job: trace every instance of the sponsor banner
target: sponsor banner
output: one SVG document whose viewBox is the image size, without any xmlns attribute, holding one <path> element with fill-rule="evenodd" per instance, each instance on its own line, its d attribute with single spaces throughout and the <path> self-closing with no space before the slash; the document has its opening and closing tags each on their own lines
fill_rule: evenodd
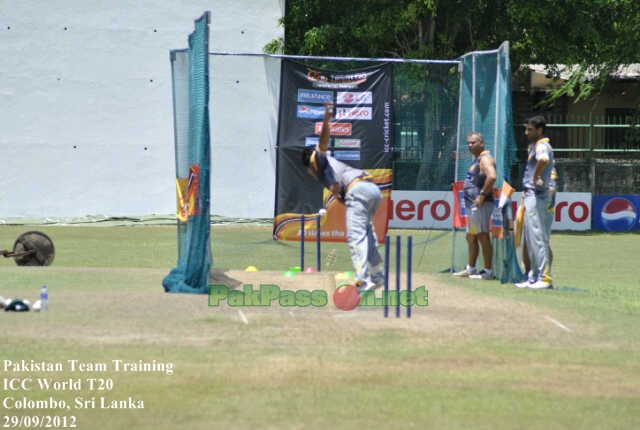
<svg viewBox="0 0 640 430">
<path fill-rule="evenodd" d="M 338 120 L 371 120 L 373 115 L 372 107 L 355 107 L 353 108 L 337 108 L 335 112 L 335 118 Z"/>
<path fill-rule="evenodd" d="M 302 214 L 314 213 L 325 204 L 323 186 L 308 173 L 301 160 L 301 154 L 305 146 L 317 145 L 324 115 L 324 103 L 330 102 L 344 106 L 335 108 L 336 114 L 329 126 L 334 145 L 330 149 L 339 148 L 332 153 L 335 158 L 352 167 L 364 170 L 373 175 L 373 171 L 382 172 L 378 185 L 387 192 L 391 187 L 392 150 L 393 146 L 392 89 L 392 63 L 348 71 L 334 71 L 311 68 L 301 63 L 283 59 L 277 148 L 276 196 L 274 224 L 274 239 L 299 240 L 300 236 L 292 233 L 283 226 Z M 320 236 L 346 241 L 346 229 L 344 217 L 339 217 L 341 235 L 332 233 Z M 388 225 L 384 216 L 382 221 L 385 232 Z"/>
<path fill-rule="evenodd" d="M 358 151 L 335 151 L 335 155 L 334 155 L 336 159 L 344 161 L 345 160 L 360 160 L 360 152 Z"/>
<path fill-rule="evenodd" d="M 454 224 L 454 214 L 458 205 L 452 191 L 398 191 L 394 190 L 391 195 L 389 228 L 419 228 L 450 229 Z M 552 230 L 564 230 L 585 231 L 591 229 L 591 193 L 567 193 L 561 192 L 557 194 L 554 220 Z M 511 200 L 511 214 L 514 219 L 519 201 Z M 498 194 L 500 190 L 494 190 L 494 195 Z M 456 228 L 464 228 L 466 223 Z M 517 198 L 520 199 L 520 193 L 516 193 Z"/>
<path fill-rule="evenodd" d="M 306 137 L 305 140 L 305 146 L 312 146 L 316 147 L 319 142 L 319 137 Z"/>
<path fill-rule="evenodd" d="M 593 229 L 614 232 L 623 232 L 640 230 L 640 195 L 595 195 L 593 201 Z"/>
<path fill-rule="evenodd" d="M 400 191 L 394 190 L 391 194 L 391 202 L 389 228 L 419 228 L 450 229 L 453 224 L 453 210 L 454 202 L 452 191 Z"/>
<path fill-rule="evenodd" d="M 466 228 L 468 223 L 468 218 L 464 196 L 463 189 L 464 181 L 456 181 L 453 185 L 453 195 L 452 197 L 454 205 L 454 213 L 453 224 L 454 228 Z"/>
<path fill-rule="evenodd" d="M 490 230 L 492 238 L 500 239 L 504 238 L 504 230 L 505 218 L 503 212 L 499 206 L 499 200 L 495 199 L 493 203 L 494 209 L 491 215 L 490 220 Z M 509 209 L 505 208 L 504 213 Z"/>
<path fill-rule="evenodd" d="M 304 231 L 305 241 L 315 241 L 317 236 L 317 208 L 315 212 L 305 213 L 304 230 L 302 228 L 302 218 L 300 213 L 284 213 L 276 215 L 274 222 L 274 238 L 281 240 L 292 240 L 299 241 Z M 321 241 L 334 242 L 346 242 L 347 237 L 345 225 L 346 213 L 346 207 L 340 203 L 325 189 L 322 194 L 322 200 L 327 211 L 326 215 L 321 218 L 320 235 Z M 374 218 L 374 226 L 379 244 L 383 244 L 387 231 L 388 215 L 390 208 L 391 169 L 371 169 L 367 171 L 373 176 L 375 182 L 381 190 L 382 200 Z"/>
<path fill-rule="evenodd" d="M 336 103 L 338 105 L 360 105 L 362 104 L 369 105 L 373 104 L 373 96 L 371 91 L 364 92 L 337 92 Z"/>
<path fill-rule="evenodd" d="M 508 203 L 512 202 L 511 197 L 516 190 L 505 180 L 500 191 L 494 188 L 494 209 L 492 213 L 490 221 L 491 235 L 493 238 L 502 239 L 505 237 L 505 228 L 509 227 L 508 223 L 509 219 L 513 219 L 513 213 L 508 212 L 513 209 Z"/>
<path fill-rule="evenodd" d="M 195 215 L 199 215 L 201 213 L 200 202 L 200 192 L 199 188 L 200 176 L 200 166 L 196 163 L 195 163 L 189 167 L 189 175 L 185 178 L 176 178 L 177 206 L 177 218 L 184 223 L 188 222 L 189 218 Z"/>
<path fill-rule="evenodd" d="M 318 145 L 319 139 L 318 137 L 306 137 L 305 140 L 305 147 L 314 147 Z M 326 152 L 331 156 L 334 156 L 334 152 L 330 150 Z"/>
<path fill-rule="evenodd" d="M 354 139 L 336 138 L 334 141 L 334 147 L 337 148 L 349 148 L 358 149 L 361 147 L 361 143 L 360 139 Z"/>
<path fill-rule="evenodd" d="M 310 105 L 297 105 L 297 112 L 296 117 L 303 119 L 322 119 L 324 116 L 324 106 Z"/>
<path fill-rule="evenodd" d="M 352 135 L 353 125 L 350 123 L 335 123 L 331 122 L 333 123 L 329 123 L 330 129 L 330 135 L 343 136 L 348 136 Z M 315 134 L 319 135 L 321 133 L 323 122 L 315 122 Z"/>
<path fill-rule="evenodd" d="M 323 105 L 328 102 L 333 104 L 334 92 L 332 91 L 324 91 L 312 90 L 300 88 L 297 92 L 297 103 L 315 103 Z"/>
<path fill-rule="evenodd" d="M 568 230 L 585 231 L 591 229 L 592 219 L 591 203 L 592 199 L 591 193 L 579 193 L 559 192 L 556 197 L 555 214 L 552 226 L 552 230 Z"/>
<path fill-rule="evenodd" d="M 336 89 L 351 89 L 356 90 L 362 85 L 367 83 L 370 78 L 370 73 L 367 71 L 359 72 L 337 73 L 318 69 L 306 68 L 306 80 L 311 84 L 313 88 Z"/>
</svg>

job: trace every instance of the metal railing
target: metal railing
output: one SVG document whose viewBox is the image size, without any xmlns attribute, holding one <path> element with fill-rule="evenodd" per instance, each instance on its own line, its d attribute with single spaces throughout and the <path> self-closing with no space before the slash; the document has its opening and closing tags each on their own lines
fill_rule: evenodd
<svg viewBox="0 0 640 430">
<path fill-rule="evenodd" d="M 617 193 L 614 186 L 608 186 L 605 181 L 611 182 L 610 174 L 605 173 L 611 165 L 620 166 L 620 173 L 624 169 L 631 169 L 635 173 L 631 174 L 629 180 L 633 183 L 618 192 L 640 192 L 640 124 L 617 122 L 608 122 L 603 118 L 595 118 L 592 113 L 574 122 L 567 118 L 557 118 L 551 117 L 547 127 L 547 134 L 550 138 L 559 169 L 566 169 L 567 176 L 560 172 L 562 183 L 566 179 L 568 183 L 567 191 L 587 191 L 594 194 L 601 193 Z M 524 125 L 518 125 L 516 129 L 516 137 L 521 143 L 519 149 L 526 147 L 523 131 Z M 625 135 L 619 131 L 634 130 L 634 136 Z M 582 175 L 577 174 L 579 169 L 583 169 Z M 567 122 L 553 122 L 555 119 Z"/>
<path fill-rule="evenodd" d="M 575 128 L 587 130 L 587 147 L 564 147 L 554 146 L 554 152 L 582 152 L 594 154 L 595 153 L 640 153 L 640 136 L 637 143 L 638 148 L 602 147 L 597 146 L 610 146 L 617 143 L 622 146 L 622 142 L 611 142 L 611 140 L 615 140 L 615 136 L 606 136 L 606 133 L 595 134 L 600 130 L 625 130 L 637 128 L 640 131 L 640 124 L 618 123 L 595 123 L 592 114 L 589 113 L 588 122 L 578 123 L 551 123 L 546 126 L 551 129 L 573 129 Z M 575 139 L 575 136 L 568 136 L 566 141 L 579 143 L 580 139 Z"/>
</svg>

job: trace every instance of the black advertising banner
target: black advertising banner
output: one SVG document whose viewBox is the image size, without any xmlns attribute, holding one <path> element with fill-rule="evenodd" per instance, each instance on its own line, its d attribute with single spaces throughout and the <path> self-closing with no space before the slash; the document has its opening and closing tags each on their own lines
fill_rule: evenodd
<svg viewBox="0 0 640 430">
<path fill-rule="evenodd" d="M 329 198 L 329 193 L 323 190 L 323 186 L 307 173 L 301 159 L 304 146 L 315 146 L 318 142 L 324 114 L 324 104 L 328 102 L 335 104 L 334 117 L 330 123 L 329 155 L 351 166 L 365 170 L 371 174 L 383 193 L 383 201 L 376 217 L 376 231 L 383 239 L 387 229 L 387 212 L 390 197 L 393 142 L 392 117 L 392 65 L 388 64 L 349 71 L 332 71 L 313 68 L 297 62 L 283 59 L 279 121 L 274 239 L 299 240 L 301 233 L 301 215 L 305 214 L 309 218 L 325 205 Z M 344 206 L 332 200 L 327 207 L 328 215 L 322 219 L 321 240 L 326 241 L 346 241 Z M 305 234 L 315 239 L 315 219 L 310 219 L 309 230 L 305 229 Z"/>
</svg>

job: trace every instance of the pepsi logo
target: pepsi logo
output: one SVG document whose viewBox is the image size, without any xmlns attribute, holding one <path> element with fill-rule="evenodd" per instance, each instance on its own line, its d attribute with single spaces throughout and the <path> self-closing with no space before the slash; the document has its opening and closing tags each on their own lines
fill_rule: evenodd
<svg viewBox="0 0 640 430">
<path fill-rule="evenodd" d="M 636 210 L 631 202 L 624 198 L 616 197 L 607 201 L 602 210 L 601 217 L 603 226 L 606 231 L 630 231 L 634 226 L 638 217 Z"/>
<path fill-rule="evenodd" d="M 354 97 L 353 93 L 346 93 L 344 96 L 344 102 L 347 103 L 352 103 L 354 101 Z"/>
</svg>

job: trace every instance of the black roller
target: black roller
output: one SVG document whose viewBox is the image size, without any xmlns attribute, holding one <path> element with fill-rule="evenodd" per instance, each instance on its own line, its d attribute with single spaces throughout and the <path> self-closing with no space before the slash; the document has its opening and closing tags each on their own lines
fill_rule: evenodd
<svg viewBox="0 0 640 430">
<path fill-rule="evenodd" d="M 22 266 L 49 266 L 53 262 L 55 255 L 55 249 L 52 240 L 44 233 L 36 231 L 30 231 L 22 234 L 16 239 L 13 249 L 13 257 L 17 265 Z"/>
</svg>

